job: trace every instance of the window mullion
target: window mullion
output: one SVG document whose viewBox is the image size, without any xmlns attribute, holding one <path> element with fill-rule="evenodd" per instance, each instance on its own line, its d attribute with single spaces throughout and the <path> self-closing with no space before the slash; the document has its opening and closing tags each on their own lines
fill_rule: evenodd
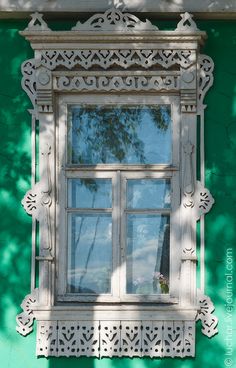
<svg viewBox="0 0 236 368">
<path fill-rule="evenodd" d="M 113 270 L 111 278 L 112 295 L 119 298 L 120 294 L 120 171 L 118 171 L 113 175 L 112 188 L 112 226 L 113 230 L 112 233 L 113 260 L 112 262 L 113 266 Z"/>
</svg>

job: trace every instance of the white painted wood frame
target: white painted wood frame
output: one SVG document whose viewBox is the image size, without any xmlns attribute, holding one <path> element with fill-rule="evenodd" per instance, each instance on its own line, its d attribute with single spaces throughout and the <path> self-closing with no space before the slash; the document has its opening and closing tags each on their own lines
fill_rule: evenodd
<svg viewBox="0 0 236 368">
<path fill-rule="evenodd" d="M 213 336 L 217 331 L 217 318 L 212 315 L 214 308 L 209 298 L 196 290 L 196 222 L 210 210 L 214 201 L 209 191 L 196 178 L 196 127 L 199 114 L 203 125 L 204 97 L 213 80 L 213 62 L 208 56 L 200 54 L 200 48 L 206 37 L 205 32 L 199 31 L 190 14 L 183 13 L 175 31 L 161 31 L 148 21 L 142 22 L 135 16 L 112 9 L 103 14 L 95 15 L 82 25 L 79 21 L 71 31 L 51 31 L 39 13 L 34 14 L 26 30 L 20 33 L 30 42 L 35 52 L 35 58 L 24 62 L 22 66 L 22 86 L 31 100 L 34 108 L 33 115 L 39 122 L 39 166 L 40 180 L 26 194 L 22 202 L 25 209 L 40 225 L 40 253 L 34 258 L 39 264 L 39 287 L 24 299 L 22 304 L 23 312 L 17 316 L 18 332 L 25 335 L 32 331 L 34 318 L 38 321 L 37 344 L 37 354 L 47 356 L 119 356 L 186 357 L 195 355 L 195 323 L 198 318 L 202 321 L 204 335 Z M 67 105 L 81 103 L 115 105 L 124 104 L 149 105 L 162 103 L 171 105 L 173 125 L 172 139 L 173 149 L 173 165 L 108 165 L 84 166 L 66 165 L 66 137 Z M 125 213 L 125 179 L 145 177 L 159 178 L 170 177 L 172 188 L 171 200 L 170 291 L 167 295 L 148 296 L 145 301 L 138 295 L 124 295 L 124 273 L 118 266 L 124 243 L 125 224 L 116 220 L 120 213 Z M 117 269 L 113 276 L 111 295 L 100 295 L 95 301 L 93 297 L 66 294 L 66 206 L 65 199 L 67 194 L 66 179 L 71 177 L 84 178 L 88 177 L 111 178 L 113 185 L 113 199 L 119 212 L 113 211 L 113 267 Z M 201 265 L 204 272 L 204 263 L 201 259 Z M 111 336 L 116 336 L 114 342 Z"/>
</svg>

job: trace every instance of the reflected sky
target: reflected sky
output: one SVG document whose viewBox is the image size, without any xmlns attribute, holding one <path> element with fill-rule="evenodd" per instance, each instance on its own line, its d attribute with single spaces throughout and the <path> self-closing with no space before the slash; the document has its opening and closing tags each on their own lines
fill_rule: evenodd
<svg viewBox="0 0 236 368">
<path fill-rule="evenodd" d="M 158 274 L 161 274 L 161 260 L 164 252 L 169 249 L 169 216 L 164 215 L 136 214 L 127 214 L 127 252 L 126 256 L 127 260 L 126 267 L 126 285 L 127 293 L 132 294 L 146 294 L 144 295 L 158 294 L 162 292 L 159 282 Z M 168 274 L 164 276 L 169 277 L 169 269 Z"/>
<path fill-rule="evenodd" d="M 139 164 L 170 164 L 172 159 L 171 130 L 171 105 L 142 106 L 97 106 L 87 105 L 75 106 L 69 106 L 68 133 L 68 146 L 67 155 L 69 164 L 85 164 L 114 163 Z"/>
<path fill-rule="evenodd" d="M 90 178 L 82 179 L 77 179 L 68 179 L 68 207 L 77 208 L 112 208 L 112 184 L 111 179 L 88 179 Z"/>
<path fill-rule="evenodd" d="M 166 179 L 132 179 L 127 181 L 127 208 L 140 209 L 145 209 L 170 208 L 170 180 Z"/>
<path fill-rule="evenodd" d="M 71 292 L 87 294 L 92 294 L 109 293 L 111 289 L 110 283 L 112 267 L 112 220 L 110 214 L 90 214 L 68 213 L 68 286 L 67 291 Z"/>
</svg>

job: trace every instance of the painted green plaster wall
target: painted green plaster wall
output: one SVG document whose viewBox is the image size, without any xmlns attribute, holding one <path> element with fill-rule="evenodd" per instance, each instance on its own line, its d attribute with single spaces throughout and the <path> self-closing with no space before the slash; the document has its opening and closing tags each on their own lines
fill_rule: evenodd
<svg viewBox="0 0 236 368">
<path fill-rule="evenodd" d="M 236 227 L 236 107 L 236 21 L 198 21 L 199 28 L 208 31 L 208 40 L 204 52 L 212 56 L 215 62 L 215 79 L 214 86 L 207 95 L 206 128 L 205 134 L 206 150 L 206 182 L 216 201 L 212 211 L 206 216 L 206 290 L 214 302 L 219 320 L 219 334 L 211 340 L 203 336 L 198 328 L 195 359 L 132 359 L 124 358 L 120 359 L 66 358 L 35 358 L 35 332 L 24 338 L 15 332 L 15 316 L 20 310 L 20 303 L 30 289 L 30 266 L 31 232 L 30 218 L 23 211 L 20 202 L 26 190 L 30 189 L 30 118 L 26 110 L 31 107 L 27 97 L 21 88 L 20 64 L 27 58 L 32 57 L 32 52 L 28 44 L 19 36 L 18 31 L 25 28 L 26 21 L 0 21 L 0 182 L 0 212 L 1 216 L 0 225 L 0 347 L 0 368 L 74 368 L 78 367 L 87 368 L 168 368 L 189 368 L 198 367 L 221 368 L 232 365 L 230 360 L 225 361 L 226 358 L 232 359 L 236 366 L 236 356 L 225 355 L 230 344 L 230 338 L 231 314 L 226 307 L 232 304 L 230 300 L 230 280 L 226 266 L 232 261 L 230 250 L 234 248 L 233 256 L 235 261 Z M 160 28 L 175 27 L 174 23 L 157 22 Z M 68 28 L 69 24 L 54 23 L 55 28 Z M 236 331 L 233 331 L 232 343 L 236 346 Z"/>
</svg>

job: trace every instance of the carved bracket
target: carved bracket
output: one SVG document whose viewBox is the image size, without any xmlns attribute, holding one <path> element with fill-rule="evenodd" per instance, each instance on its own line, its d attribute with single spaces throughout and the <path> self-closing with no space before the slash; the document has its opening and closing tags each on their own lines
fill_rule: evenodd
<svg viewBox="0 0 236 368">
<path fill-rule="evenodd" d="M 196 321 L 201 320 L 202 326 L 202 333 L 208 337 L 213 337 L 214 335 L 218 333 L 217 325 L 218 323 L 218 319 L 215 315 L 211 314 L 214 312 L 215 308 L 211 300 L 208 296 L 203 295 L 201 291 L 199 289 L 198 292 L 198 302 L 200 309 L 198 313 Z"/>
<path fill-rule="evenodd" d="M 214 78 L 213 77 L 214 63 L 210 56 L 204 55 L 199 55 L 199 65 L 198 86 L 198 114 L 200 114 L 202 110 L 207 106 L 203 104 L 203 102 L 204 98 L 207 91 L 209 90 L 213 83 Z"/>
<path fill-rule="evenodd" d="M 198 221 L 202 214 L 203 215 L 209 212 L 215 202 L 215 201 L 211 194 L 209 190 L 202 185 L 200 181 L 197 181 L 196 184 L 195 192 L 194 197 L 196 212 L 195 216 Z"/>
<path fill-rule="evenodd" d="M 25 297 L 21 305 L 21 307 L 23 310 L 23 312 L 17 315 L 16 320 L 18 326 L 16 328 L 17 332 L 24 336 L 25 336 L 30 333 L 33 329 L 33 325 L 35 317 L 33 312 L 32 310 L 32 306 L 36 306 L 38 303 L 38 289 L 35 289 L 33 292 Z"/>
<path fill-rule="evenodd" d="M 36 64 L 36 60 L 34 59 L 29 59 L 24 62 L 21 67 L 22 77 L 21 85 L 23 89 L 31 100 L 33 106 L 35 107 L 36 101 L 36 79 L 35 74 Z"/>
</svg>

